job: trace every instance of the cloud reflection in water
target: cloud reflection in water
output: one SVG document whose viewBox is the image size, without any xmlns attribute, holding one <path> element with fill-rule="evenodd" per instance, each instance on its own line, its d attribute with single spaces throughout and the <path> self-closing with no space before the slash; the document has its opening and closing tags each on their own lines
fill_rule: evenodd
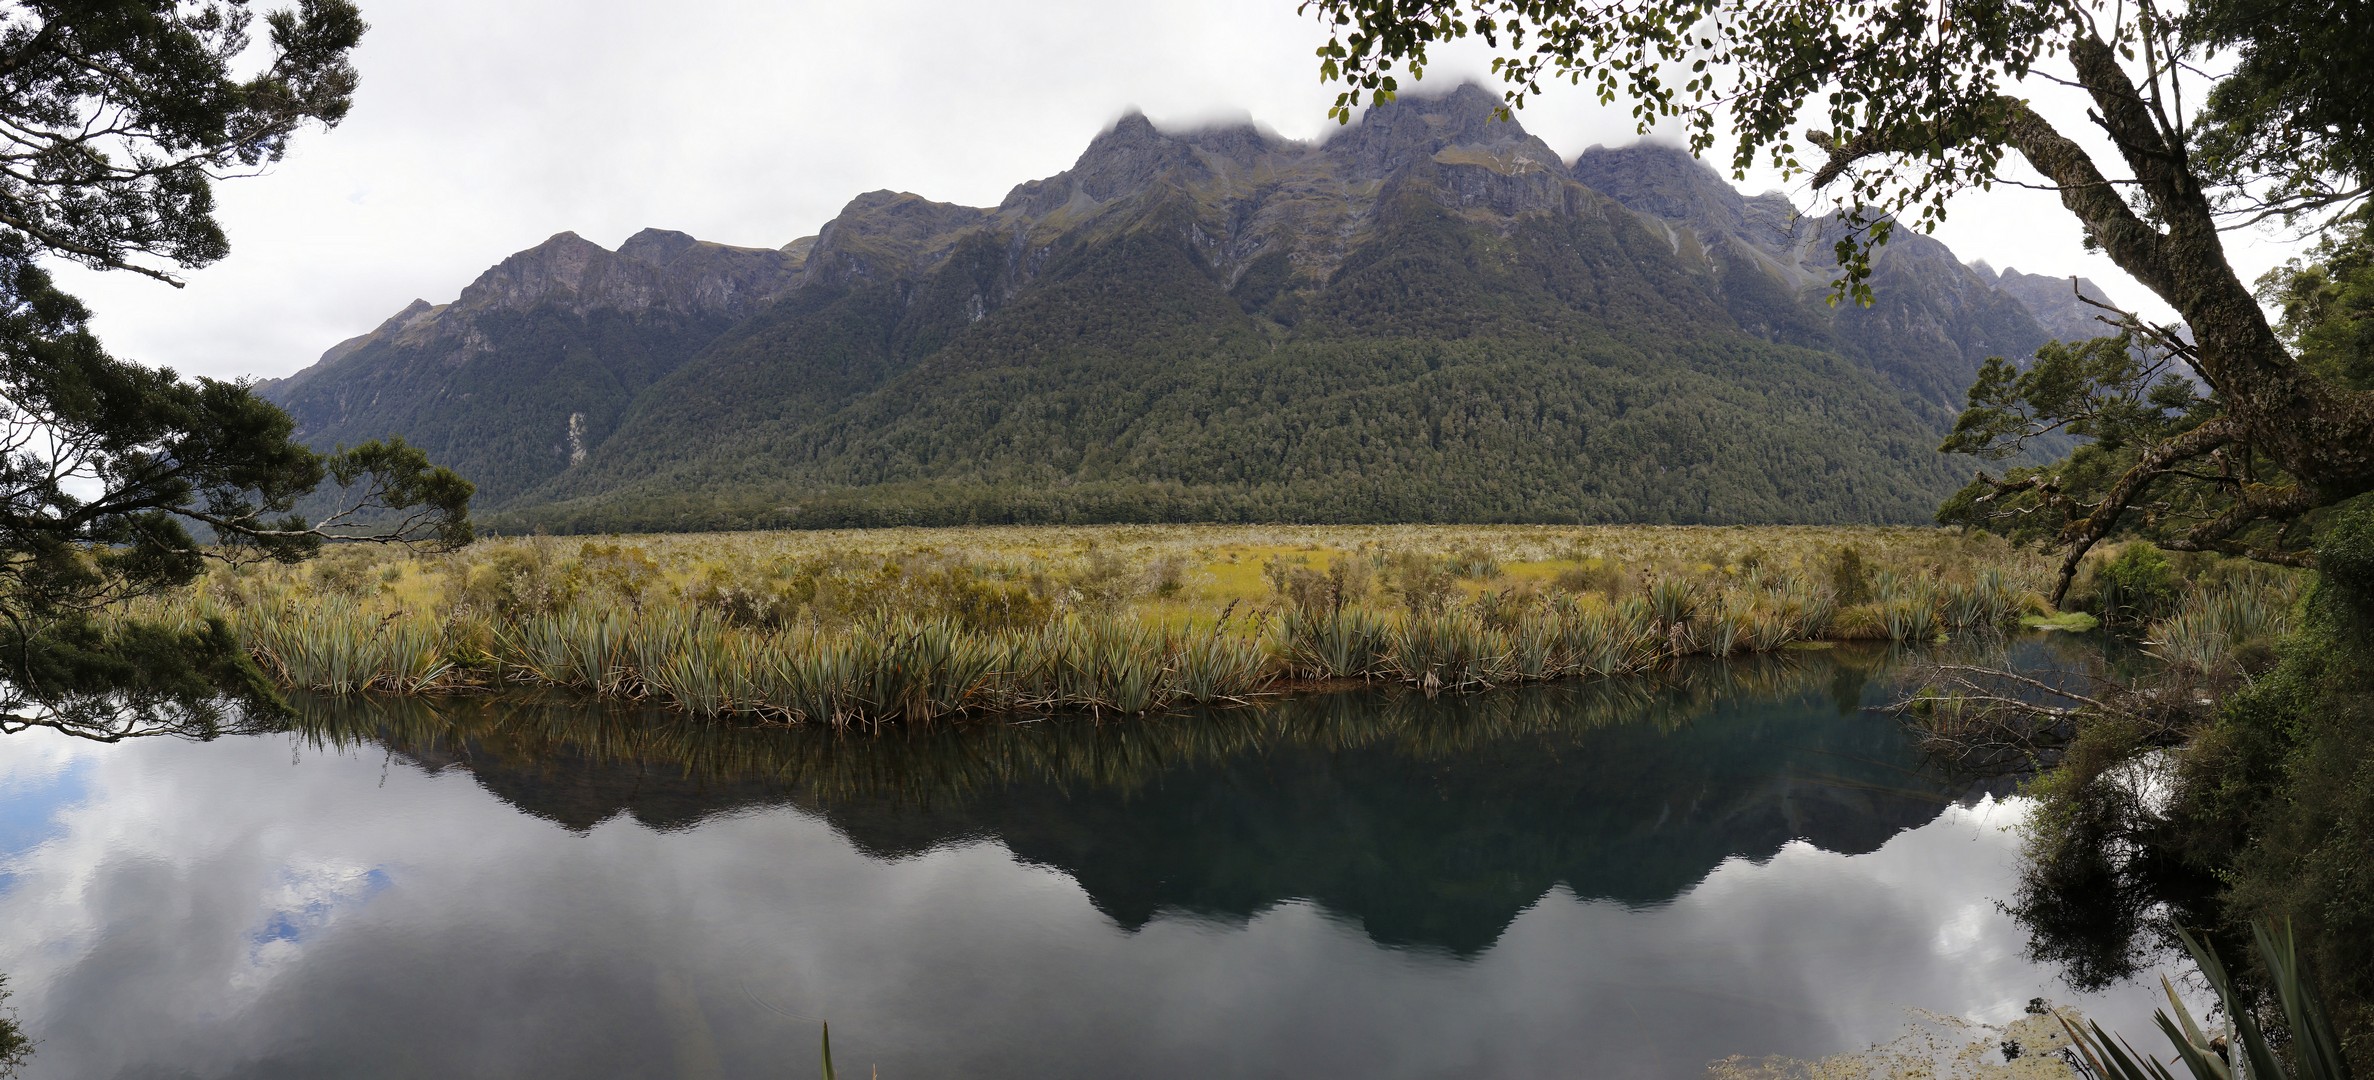
<svg viewBox="0 0 2374 1080">
<path fill-rule="evenodd" d="M 2005 1020 L 2033 995 L 2069 996 L 2022 956 L 2021 933 L 1992 903 L 2009 889 L 2019 806 L 1926 780 L 1895 729 L 1829 692 L 1834 672 L 1797 670 L 1667 692 L 1510 694 L 1459 702 L 1367 697 L 1098 728 L 1057 723 L 871 742 L 780 731 L 724 732 L 645 717 L 467 703 L 316 719 L 307 734 L 69 750 L 89 789 L 0 900 L 0 958 L 40 1046 L 39 1076 L 797 1076 L 827 1018 L 843 1065 L 880 1063 L 883 1075 L 1675 1076 L 1729 1053 L 1819 1055 L 1889 1039 L 1912 1007 Z M 62 752 L 13 738 L 0 754 Z"/>
</svg>

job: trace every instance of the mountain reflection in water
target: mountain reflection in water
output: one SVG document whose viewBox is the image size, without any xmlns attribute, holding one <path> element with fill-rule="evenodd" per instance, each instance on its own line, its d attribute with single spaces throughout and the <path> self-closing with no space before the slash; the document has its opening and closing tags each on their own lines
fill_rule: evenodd
<svg viewBox="0 0 2374 1080">
<path fill-rule="evenodd" d="M 719 727 L 652 712 L 587 711 L 581 704 L 514 699 L 319 699 L 303 703 L 301 731 L 324 745 L 378 745 L 430 771 L 457 767 L 519 810 L 582 832 L 622 813 L 655 830 L 690 828 L 717 815 L 787 804 L 820 815 L 866 854 L 895 859 L 963 840 L 994 839 L 1022 860 L 1064 871 L 1119 925 L 1135 930 L 1166 909 L 1238 923 L 1282 901 L 1306 899 L 1359 924 L 1379 944 L 1432 947 L 1467 956 L 1490 946 L 1517 914 L 1559 884 L 1579 897 L 1647 906 L 1669 901 L 1732 856 L 1765 861 L 1794 839 L 1840 854 L 1865 854 L 1969 792 L 1938 779 L 1899 731 L 1861 711 L 1871 655 L 1701 665 L 1663 682 L 1626 680 L 1432 699 L 1396 690 L 1289 698 L 1264 707 L 1100 723 L 1084 718 L 873 735 Z"/>
<path fill-rule="evenodd" d="M 0 739 L 0 965 L 38 1050 L 30 1077 L 721 1077 L 813 1075 L 817 1022 L 830 1019 L 843 1069 L 884 1076 L 1687 1077 L 1726 1054 L 1821 1056 L 1892 1038 L 1913 1006 L 2004 1021 L 2035 995 L 2078 1001 L 2114 1028 L 2147 1024 L 2148 993 L 2079 998 L 2021 955 L 2025 936 L 1995 905 L 2011 888 L 2019 808 L 1935 775 L 1893 719 L 1870 712 L 1885 656 L 1845 650 L 1687 669 L 1668 679 L 1542 687 L 1436 699 L 1383 691 L 1276 700 L 1255 708 L 1099 723 L 1087 718 L 874 734 L 713 726 L 669 715 L 514 697 L 302 701 L 295 731 L 99 747 L 41 734 Z"/>
</svg>

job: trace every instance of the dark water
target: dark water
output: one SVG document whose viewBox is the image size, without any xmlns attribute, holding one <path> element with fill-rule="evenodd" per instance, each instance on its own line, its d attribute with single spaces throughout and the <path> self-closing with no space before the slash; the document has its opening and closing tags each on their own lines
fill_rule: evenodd
<svg viewBox="0 0 2374 1080">
<path fill-rule="evenodd" d="M 2023 956 L 2025 936 L 1995 905 L 2011 888 L 2021 807 L 1928 769 L 1892 720 L 1869 712 L 1876 657 L 1809 653 L 1786 662 L 1695 670 L 1678 685 L 1606 684 L 1436 700 L 1371 693 L 1132 723 L 1049 722 L 877 739 L 717 727 L 523 701 L 314 703 L 297 733 L 98 747 L 29 733 L 0 743 L 0 960 L 37 1050 L 30 1077 L 814 1077 L 819 1020 L 830 1020 L 843 1075 L 942 1076 L 1687 1077 L 1726 1054 L 1822 1056 L 1890 1038 L 1916 1009 L 2002 1021 L 2042 994 L 2141 1032 L 2149 992 L 2131 987 L 2081 999 Z"/>
</svg>

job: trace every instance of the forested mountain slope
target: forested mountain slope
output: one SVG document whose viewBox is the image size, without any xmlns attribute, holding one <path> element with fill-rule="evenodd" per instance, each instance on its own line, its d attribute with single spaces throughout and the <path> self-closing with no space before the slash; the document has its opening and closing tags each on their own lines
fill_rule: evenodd
<svg viewBox="0 0 2374 1080">
<path fill-rule="evenodd" d="M 1650 147 L 1591 151 L 1570 165 L 1516 124 L 1493 119 L 1494 97 L 1471 86 L 1439 99 L 1405 98 L 1319 145 L 1288 142 L 1247 126 L 1167 133 L 1132 115 L 1095 140 L 1070 171 L 1017 187 L 999 207 L 975 210 L 882 191 L 859 197 L 816 237 L 771 252 L 703 245 L 677 234 L 643 233 L 613 254 L 566 235 L 504 263 L 446 308 L 416 307 L 268 390 L 317 442 L 402 433 L 482 482 L 482 506 L 498 525 L 610 530 L 792 525 L 1119 520 L 1447 520 L 1831 522 L 1921 520 L 1963 477 L 1932 448 L 1983 358 L 2025 355 L 2070 321 L 2045 289 L 2016 295 L 1923 236 L 1901 238 L 1880 257 L 1873 308 L 1826 305 L 1830 221 L 1798 218 L 1779 196 L 1744 198 L 1686 155 Z"/>
<path fill-rule="evenodd" d="M 646 229 L 612 252 L 566 232 L 491 268 L 450 304 L 437 306 L 418 300 L 370 333 L 333 347 L 314 366 L 258 389 L 293 415 L 302 438 L 323 448 L 401 434 L 479 485 L 479 506 L 498 506 L 585 458 L 644 390 L 790 287 L 802 260 L 797 251 L 752 250 L 701 242 L 680 233 Z"/>
</svg>

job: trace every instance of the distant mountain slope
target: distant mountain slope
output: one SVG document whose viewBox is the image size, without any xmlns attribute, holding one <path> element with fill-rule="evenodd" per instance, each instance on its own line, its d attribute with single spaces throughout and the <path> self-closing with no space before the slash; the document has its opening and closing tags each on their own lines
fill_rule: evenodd
<svg viewBox="0 0 2374 1080">
<path fill-rule="evenodd" d="M 2007 269 L 1997 274 L 1980 262 L 1975 268 L 2002 292 L 2018 299 L 2032 311 L 2046 330 L 2059 340 L 2080 340 L 2104 336 L 2112 331 L 2103 321 L 2112 314 L 2096 304 L 2108 304 L 2107 295 L 2094 283 L 2083 278 L 2055 277 L 2022 273 L 2016 269 Z M 2079 292 L 2096 303 L 2088 304 L 2078 299 Z"/>
<path fill-rule="evenodd" d="M 1877 305 L 1829 307 L 1829 221 L 1799 218 L 1780 196 L 1743 197 L 1686 155 L 1650 147 L 1591 151 L 1570 165 L 1516 124 L 1495 120 L 1493 96 L 1470 86 L 1438 99 L 1403 98 L 1318 146 L 1244 127 L 1166 133 L 1133 115 L 1094 140 L 1071 171 L 1017 186 L 999 207 L 975 210 L 882 191 L 858 197 L 816 237 L 771 252 L 645 232 L 612 254 L 567 234 L 505 262 L 444 309 L 418 305 L 265 393 L 290 406 L 308 440 L 404 434 L 482 482 L 482 506 L 498 525 L 613 530 L 789 525 L 1193 519 L 1844 522 L 1924 519 L 1961 470 L 1932 451 L 1980 360 L 2030 352 L 2068 321 L 2047 290 L 2004 288 L 1924 236 L 1899 237 L 1877 262 Z"/>
<path fill-rule="evenodd" d="M 608 436 L 620 416 L 651 384 L 793 285 L 802 260 L 795 254 L 703 243 L 681 233 L 646 230 L 611 252 L 567 232 L 504 260 L 444 306 L 417 301 L 370 333 L 335 346 L 313 367 L 259 388 L 295 418 L 301 439 L 325 448 L 399 433 L 479 484 L 481 506 L 497 506 L 568 468 Z"/>
</svg>

